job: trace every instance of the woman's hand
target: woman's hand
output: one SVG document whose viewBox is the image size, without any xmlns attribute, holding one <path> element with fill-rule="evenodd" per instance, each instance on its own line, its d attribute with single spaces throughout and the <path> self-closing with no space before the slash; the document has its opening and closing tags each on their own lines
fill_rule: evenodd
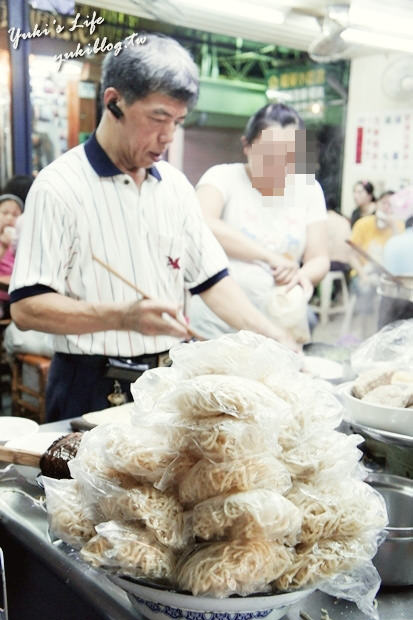
<svg viewBox="0 0 413 620">
<path fill-rule="evenodd" d="M 15 237 L 15 229 L 12 224 L 13 218 L 9 215 L 1 214 L 0 221 L 0 243 L 4 248 L 8 248 L 12 243 Z"/>
<path fill-rule="evenodd" d="M 297 285 L 300 285 L 303 289 L 306 301 L 308 302 L 311 298 L 314 291 L 314 287 L 311 281 L 308 277 L 303 271 L 302 269 L 299 269 L 289 283 L 287 287 L 287 292 L 293 288 Z"/>
<path fill-rule="evenodd" d="M 298 263 L 295 261 L 278 254 L 271 254 L 268 259 L 268 263 L 272 271 L 273 276 L 275 282 L 279 285 L 285 285 L 289 283 L 296 274 L 299 268 Z"/>
</svg>

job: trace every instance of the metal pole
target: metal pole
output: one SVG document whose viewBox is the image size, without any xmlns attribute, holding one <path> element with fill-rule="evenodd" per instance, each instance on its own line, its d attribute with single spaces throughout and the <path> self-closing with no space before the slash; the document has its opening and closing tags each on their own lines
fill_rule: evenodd
<svg viewBox="0 0 413 620">
<path fill-rule="evenodd" d="M 30 45 L 30 39 L 20 41 L 17 50 L 9 42 L 10 56 L 11 60 L 12 108 L 13 159 L 13 166 L 14 174 L 31 174 L 32 170 L 32 111 L 30 97 L 29 59 Z M 31 31 L 29 20 L 29 8 L 26 0 L 7 0 L 8 16 L 8 28 L 20 28 L 22 33 Z"/>
</svg>

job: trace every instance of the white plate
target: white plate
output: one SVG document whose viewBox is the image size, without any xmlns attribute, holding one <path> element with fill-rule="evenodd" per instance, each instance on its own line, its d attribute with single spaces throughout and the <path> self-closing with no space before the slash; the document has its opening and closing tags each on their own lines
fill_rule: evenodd
<svg viewBox="0 0 413 620">
<path fill-rule="evenodd" d="M 62 437 L 67 433 L 57 432 L 37 432 L 13 439 L 7 442 L 6 447 L 12 449 L 26 450 L 32 452 L 42 455 L 56 439 Z"/>
<path fill-rule="evenodd" d="M 39 426 L 35 421 L 20 417 L 10 416 L 0 416 L 0 443 L 4 443 L 10 440 L 35 432 Z"/>
<path fill-rule="evenodd" d="M 303 363 L 302 370 L 316 377 L 327 380 L 338 380 L 343 378 L 343 366 L 337 362 L 319 356 L 305 355 L 303 359 Z"/>
<path fill-rule="evenodd" d="M 185 618 L 193 620 L 251 620 L 258 618 L 269 620 L 278 620 L 285 616 L 289 607 L 310 594 L 314 589 L 300 590 L 288 593 L 273 595 L 255 595 L 247 597 L 235 597 L 220 599 L 194 596 L 164 589 L 160 589 L 138 583 L 115 576 L 109 576 L 115 583 L 134 596 L 133 602 L 135 606 L 142 615 L 151 620 L 170 620 L 176 618 Z"/>
<path fill-rule="evenodd" d="M 134 410 L 134 403 L 130 402 L 116 407 L 113 407 L 99 411 L 87 413 L 82 416 L 82 418 L 91 424 L 96 425 L 111 423 L 115 422 L 123 424 L 129 424 L 130 422 L 131 416 Z"/>
<path fill-rule="evenodd" d="M 353 421 L 373 429 L 378 429 L 413 437 L 413 409 L 382 406 L 364 401 L 357 398 L 352 395 L 353 382 L 338 387 L 336 394 L 341 401 L 347 412 L 347 418 L 349 422 Z"/>
</svg>

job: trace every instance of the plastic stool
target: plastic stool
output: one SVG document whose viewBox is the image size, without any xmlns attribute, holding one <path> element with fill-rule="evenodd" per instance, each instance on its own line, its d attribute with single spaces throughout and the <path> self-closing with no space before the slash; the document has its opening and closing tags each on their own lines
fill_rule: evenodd
<svg viewBox="0 0 413 620">
<path fill-rule="evenodd" d="M 340 313 L 344 313 L 347 311 L 349 300 L 349 293 L 344 273 L 341 271 L 329 271 L 318 286 L 320 301 L 319 305 L 310 305 L 311 309 L 320 316 L 320 324 L 325 325 L 328 321 L 329 315 Z M 333 303 L 332 298 L 334 281 L 341 282 L 342 303 Z"/>
</svg>

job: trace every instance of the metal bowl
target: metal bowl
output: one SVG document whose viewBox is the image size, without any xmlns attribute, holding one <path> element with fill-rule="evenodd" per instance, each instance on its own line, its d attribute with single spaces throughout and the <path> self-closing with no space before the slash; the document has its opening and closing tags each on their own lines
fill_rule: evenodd
<svg viewBox="0 0 413 620">
<path fill-rule="evenodd" d="M 378 473 L 370 473 L 366 481 L 377 490 L 385 498 L 389 519 L 389 525 L 385 528 L 386 538 L 379 548 L 373 561 L 381 577 L 382 584 L 386 586 L 404 586 L 413 584 L 413 481 L 400 476 Z"/>
</svg>

